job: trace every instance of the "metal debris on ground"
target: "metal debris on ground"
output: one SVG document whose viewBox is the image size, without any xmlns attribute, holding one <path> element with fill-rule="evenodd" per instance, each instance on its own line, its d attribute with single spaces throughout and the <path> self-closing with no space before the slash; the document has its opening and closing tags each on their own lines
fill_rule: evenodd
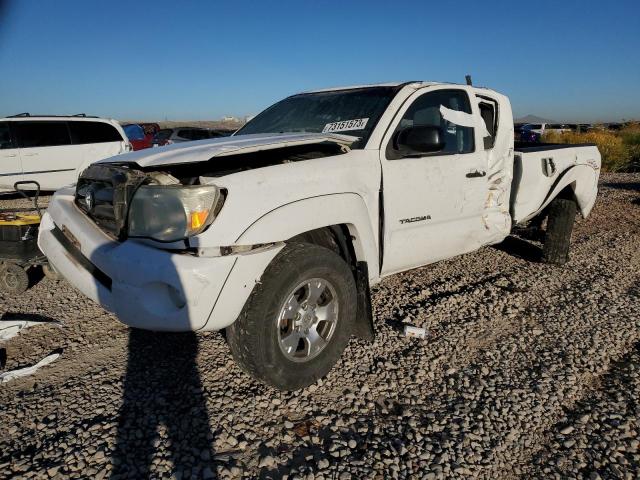
<svg viewBox="0 0 640 480">
<path fill-rule="evenodd" d="M 409 325 L 405 325 L 404 328 L 404 336 L 408 338 L 419 338 L 423 339 L 426 338 L 426 329 L 421 327 L 417 327 Z"/>
<path fill-rule="evenodd" d="M 6 341 L 16 336 L 23 329 L 37 325 L 52 323 L 60 326 L 60 322 L 42 321 L 25 320 L 15 319 L 10 320 L 0 320 L 0 341 Z"/>
<path fill-rule="evenodd" d="M 52 363 L 54 361 L 61 355 L 63 349 L 58 349 L 53 353 L 47 356 L 35 364 L 31 366 L 6 372 L 0 374 L 0 384 L 8 382 L 14 379 L 31 375 L 35 372 L 42 367 Z"/>
</svg>

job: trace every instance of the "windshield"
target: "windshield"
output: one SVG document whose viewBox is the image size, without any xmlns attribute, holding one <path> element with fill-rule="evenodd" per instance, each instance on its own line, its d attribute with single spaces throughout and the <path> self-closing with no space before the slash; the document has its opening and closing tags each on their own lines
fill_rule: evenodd
<svg viewBox="0 0 640 480">
<path fill-rule="evenodd" d="M 238 131 L 235 135 L 267 133 L 338 133 L 359 137 L 358 141 L 353 144 L 351 148 L 363 148 L 379 119 L 400 87 L 366 87 L 354 89 L 294 95 L 275 104 L 258 115 Z"/>
<path fill-rule="evenodd" d="M 123 129 L 129 140 L 144 140 L 145 136 L 144 130 L 139 125 L 135 124 L 132 124 L 123 126 Z"/>
</svg>

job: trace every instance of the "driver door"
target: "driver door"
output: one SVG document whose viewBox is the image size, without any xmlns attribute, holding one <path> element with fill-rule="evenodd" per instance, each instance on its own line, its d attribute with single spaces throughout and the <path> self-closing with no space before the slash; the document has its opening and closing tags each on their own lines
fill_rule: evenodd
<svg viewBox="0 0 640 480">
<path fill-rule="evenodd" d="M 384 246 L 381 272 L 383 276 L 471 251 L 480 246 L 483 229 L 482 216 L 488 190 L 486 157 L 479 128 L 458 125 L 444 119 L 440 107 L 474 116 L 481 121 L 477 105 L 473 104 L 466 89 L 462 87 L 444 87 L 418 90 L 403 106 L 384 138 L 381 150 L 383 178 L 384 218 Z M 439 127 L 445 146 L 436 153 L 408 155 L 397 145 L 398 134 L 403 128 L 421 125 Z"/>
</svg>

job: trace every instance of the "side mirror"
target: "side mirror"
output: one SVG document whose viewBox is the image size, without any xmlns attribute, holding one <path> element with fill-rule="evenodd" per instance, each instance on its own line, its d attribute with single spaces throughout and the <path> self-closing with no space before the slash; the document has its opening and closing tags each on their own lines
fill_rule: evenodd
<svg viewBox="0 0 640 480">
<path fill-rule="evenodd" d="M 441 128 L 434 126 L 429 126 L 423 125 L 404 128 L 397 133 L 394 144 L 396 150 L 408 155 L 415 154 L 431 153 L 443 150 L 445 146 L 444 136 Z"/>
</svg>

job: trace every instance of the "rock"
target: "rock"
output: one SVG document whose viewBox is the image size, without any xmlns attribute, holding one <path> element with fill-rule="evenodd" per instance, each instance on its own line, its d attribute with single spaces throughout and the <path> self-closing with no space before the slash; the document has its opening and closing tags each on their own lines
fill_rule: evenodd
<svg viewBox="0 0 640 480">
<path fill-rule="evenodd" d="M 570 434 L 574 431 L 574 427 L 572 426 L 566 426 L 560 430 L 560 432 L 562 435 L 566 435 Z"/>
<path fill-rule="evenodd" d="M 272 456 L 268 455 L 261 458 L 258 465 L 259 468 L 265 468 L 265 467 L 270 469 L 276 465 L 275 459 Z"/>
</svg>

